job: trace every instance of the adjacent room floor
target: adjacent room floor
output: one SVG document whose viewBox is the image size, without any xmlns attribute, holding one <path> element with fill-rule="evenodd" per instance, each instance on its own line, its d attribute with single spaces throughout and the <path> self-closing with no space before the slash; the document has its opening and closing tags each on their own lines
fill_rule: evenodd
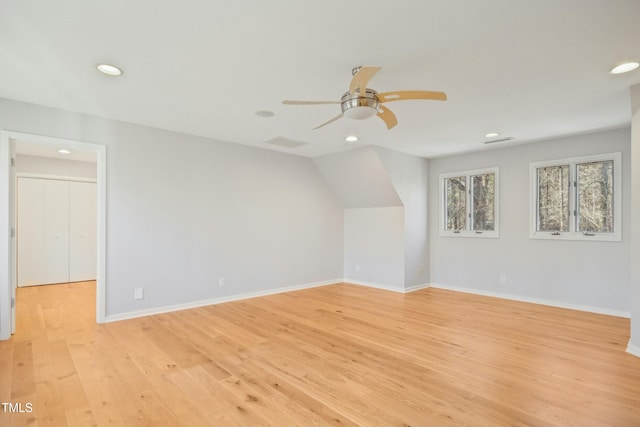
<svg viewBox="0 0 640 427">
<path fill-rule="evenodd" d="M 17 330 L 11 340 L 0 342 L 0 416 L 1 426 L 20 425 L 54 426 L 123 425 L 227 426 L 268 425 L 493 426 L 640 426 L 640 359 L 625 352 L 630 321 L 626 319 L 434 289 L 427 289 L 404 295 L 352 285 L 340 284 L 101 325 L 95 324 L 95 282 L 19 288 Z"/>
</svg>

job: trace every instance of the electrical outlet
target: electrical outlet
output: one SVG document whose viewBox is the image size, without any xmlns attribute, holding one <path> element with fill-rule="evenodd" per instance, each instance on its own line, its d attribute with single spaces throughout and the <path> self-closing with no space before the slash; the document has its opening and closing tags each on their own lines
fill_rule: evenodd
<svg viewBox="0 0 640 427">
<path fill-rule="evenodd" d="M 424 276 L 424 269 L 422 268 L 417 269 L 417 273 L 416 271 L 418 277 L 420 277 Z"/>
<path fill-rule="evenodd" d="M 143 288 L 138 288 L 134 289 L 134 299 L 139 300 L 143 299 L 144 297 L 144 292 Z"/>
<path fill-rule="evenodd" d="M 505 274 L 501 274 L 499 280 L 501 284 L 506 284 L 507 282 L 507 275 Z"/>
<path fill-rule="evenodd" d="M 355 272 L 358 273 L 360 272 L 360 265 L 356 265 L 355 268 Z"/>
<path fill-rule="evenodd" d="M 221 287 L 225 285 L 225 278 L 223 277 L 219 277 L 218 280 L 218 286 Z"/>
</svg>

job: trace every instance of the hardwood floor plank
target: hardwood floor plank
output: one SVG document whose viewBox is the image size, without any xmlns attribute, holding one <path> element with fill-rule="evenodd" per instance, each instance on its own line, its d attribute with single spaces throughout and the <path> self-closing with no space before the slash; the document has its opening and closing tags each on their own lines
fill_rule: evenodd
<svg viewBox="0 0 640 427">
<path fill-rule="evenodd" d="M 81 382 L 85 391 L 93 417 L 98 425 L 119 426 L 125 425 L 121 412 L 115 398 L 105 386 L 110 380 L 107 373 L 103 370 L 101 360 L 105 351 L 99 340 L 89 343 L 81 345 L 76 345 L 72 352 L 72 356 Z"/>
<path fill-rule="evenodd" d="M 12 342 L 7 340 L 8 341 L 0 341 L 0 402 L 10 402 L 12 397 L 13 366 L 14 354 L 14 346 Z M 0 416 L 2 416 L 2 412 L 0 412 Z"/>
<path fill-rule="evenodd" d="M 31 341 L 24 341 L 15 343 L 13 351 L 6 354 L 13 356 L 12 376 L 11 385 L 11 399 L 19 398 L 27 395 L 31 395 L 35 393 L 35 373 L 32 350 L 33 346 Z"/>
<path fill-rule="evenodd" d="M 78 427 L 97 426 L 97 423 L 94 417 L 90 406 L 87 405 L 82 407 L 77 407 L 73 409 L 65 411 L 66 420 L 68 427 Z"/>
<path fill-rule="evenodd" d="M 66 341 L 56 341 L 51 343 L 50 356 L 53 360 L 55 368 L 55 373 L 60 389 L 63 405 L 66 412 L 81 407 L 87 406 L 88 402 L 74 363 L 73 361 Z"/>
<path fill-rule="evenodd" d="M 32 341 L 33 359 L 33 363 L 35 379 L 35 402 L 33 402 L 34 410 L 37 416 L 39 426 L 53 426 L 64 425 L 65 418 L 63 401 L 56 374 L 53 358 L 50 357 L 52 344 L 45 338 L 39 338 Z"/>
<path fill-rule="evenodd" d="M 339 284 L 101 325 L 95 324 L 95 285 L 91 282 L 18 289 L 17 333 L 8 342 L 0 342 L 0 400 L 33 405 L 33 413 L 0 413 L 0 425 L 195 426 L 295 425 L 440 426 L 640 426 L 640 359 L 625 352 L 629 336 L 628 319 L 434 289 L 401 294 L 346 284 Z"/>
<path fill-rule="evenodd" d="M 346 426 L 357 425 L 329 407 L 305 393 L 285 379 L 283 375 L 274 374 L 260 362 L 252 359 L 243 364 L 240 377 L 254 387 L 260 390 L 263 395 L 267 396 L 276 403 L 279 411 L 287 412 L 290 416 L 296 420 L 295 425 L 314 426 L 337 425 Z"/>
<path fill-rule="evenodd" d="M 180 405 L 184 408 L 190 405 L 194 408 L 188 413 L 179 415 L 178 419 L 190 419 L 194 411 L 198 416 L 196 423 L 203 426 L 214 425 L 241 425 L 244 416 L 237 409 L 238 403 L 229 398 L 223 390 L 218 381 L 199 366 L 195 366 L 183 371 L 177 371 L 167 374 L 165 378 L 175 387 L 175 395 L 180 399 L 188 398 L 188 405 Z M 173 402 L 178 402 L 174 396 Z"/>
<path fill-rule="evenodd" d="M 253 425 L 260 426 L 271 425 L 259 412 L 254 402 L 247 402 L 244 396 L 238 396 L 231 393 L 221 382 L 206 374 L 201 368 L 196 366 L 191 368 L 186 373 L 178 372 L 171 374 L 172 381 L 180 385 L 182 390 L 190 394 L 193 391 L 198 391 L 196 399 L 199 407 L 215 404 L 216 408 L 215 415 L 209 420 L 214 424 L 219 421 L 221 425 Z"/>
</svg>

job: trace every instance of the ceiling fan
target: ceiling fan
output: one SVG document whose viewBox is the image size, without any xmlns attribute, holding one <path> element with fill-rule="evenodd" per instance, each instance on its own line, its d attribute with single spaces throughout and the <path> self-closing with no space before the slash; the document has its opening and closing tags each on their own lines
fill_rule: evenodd
<svg viewBox="0 0 640 427">
<path fill-rule="evenodd" d="M 327 125 L 343 117 L 361 120 L 369 118 L 376 115 L 383 120 L 389 130 L 399 123 L 394 113 L 382 104 L 388 102 L 406 100 L 439 100 L 444 101 L 448 98 L 444 92 L 412 90 L 408 91 L 398 91 L 379 93 L 372 89 L 367 88 L 368 81 L 382 68 L 378 66 L 359 66 L 352 69 L 353 77 L 349 87 L 349 91 L 345 92 L 340 101 L 306 101 L 284 100 L 282 104 L 295 105 L 341 104 L 341 114 L 317 126 L 314 130 Z"/>
</svg>

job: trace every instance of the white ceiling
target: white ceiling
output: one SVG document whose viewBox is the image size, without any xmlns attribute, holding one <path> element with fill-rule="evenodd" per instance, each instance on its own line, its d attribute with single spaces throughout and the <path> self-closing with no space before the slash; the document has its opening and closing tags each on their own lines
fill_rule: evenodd
<svg viewBox="0 0 640 427">
<path fill-rule="evenodd" d="M 84 162 L 97 163 L 97 155 L 95 151 L 83 151 L 79 150 L 75 147 L 69 147 L 62 144 L 58 145 L 52 144 L 35 143 L 27 140 L 16 140 L 16 153 L 20 155 L 34 156 L 52 158 L 63 160 L 79 161 Z M 61 153 L 57 151 L 60 149 L 67 149 L 70 153 Z"/>
<path fill-rule="evenodd" d="M 295 0 L 189 1 L 0 0 L 0 97 L 22 101 L 306 156 L 316 156 L 348 149 L 343 138 L 351 133 L 360 136 L 360 145 L 372 144 L 427 157 L 486 148 L 484 134 L 493 130 L 516 139 L 503 145 L 630 125 L 629 86 L 640 83 L 640 69 L 625 75 L 609 75 L 609 69 L 622 62 L 640 59 L 640 0 L 403 0 L 345 0 L 305 1 Z M 352 66 L 379 65 L 383 67 L 368 86 L 378 91 L 417 89 L 446 91 L 449 101 L 408 101 L 389 103 L 400 123 L 391 131 L 376 117 L 361 122 L 345 118 L 316 131 L 310 129 L 339 113 L 339 105 L 299 106 L 281 105 L 282 99 L 337 100 L 348 88 Z M 101 61 L 120 65 L 126 73 L 117 79 L 99 74 L 93 66 Z M 308 143 L 294 149 L 264 143 L 277 137 Z M 272 119 L 255 116 L 257 110 L 274 111 Z"/>
</svg>

